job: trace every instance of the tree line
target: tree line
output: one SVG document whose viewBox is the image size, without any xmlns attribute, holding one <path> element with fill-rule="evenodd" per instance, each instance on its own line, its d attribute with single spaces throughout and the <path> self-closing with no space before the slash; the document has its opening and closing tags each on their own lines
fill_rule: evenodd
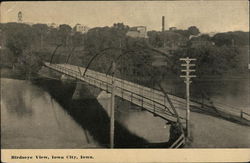
<svg viewBox="0 0 250 163">
<path fill-rule="evenodd" d="M 236 31 L 234 32 L 218 33 L 212 36 L 201 34 L 197 27 L 192 26 L 185 30 L 150 31 L 147 32 L 148 38 L 137 38 L 129 37 L 125 34 L 130 30 L 130 27 L 121 23 L 116 23 L 109 27 L 98 27 L 90 29 L 87 33 L 76 32 L 75 29 L 66 24 L 62 24 L 57 28 L 50 27 L 45 24 L 38 24 L 30 25 L 19 23 L 6 23 L 0 24 L 1 36 L 8 52 L 8 56 L 13 64 L 19 63 L 24 70 L 28 67 L 32 67 L 32 71 L 37 71 L 41 66 L 41 62 L 45 59 L 51 57 L 51 52 L 56 46 L 60 46 L 65 51 L 69 51 L 77 47 L 82 47 L 84 52 L 77 50 L 73 52 L 71 60 L 71 64 L 79 63 L 86 66 L 91 59 L 96 55 L 98 55 L 93 63 L 90 67 L 102 72 L 107 73 L 110 68 L 111 63 L 115 61 L 117 66 L 117 70 L 116 74 L 120 77 L 129 80 L 136 80 L 141 83 L 147 85 L 155 82 L 160 78 L 155 75 L 165 75 L 170 72 L 176 74 L 180 73 L 179 58 L 187 56 L 197 58 L 197 76 L 210 75 L 220 75 L 227 71 L 245 69 L 238 66 L 241 59 L 241 48 L 245 46 L 249 45 L 249 32 Z M 153 66 L 154 56 L 159 55 L 157 51 L 152 51 L 152 48 L 159 49 L 163 51 L 166 55 L 166 62 L 168 62 L 166 66 Z M 46 57 L 39 55 L 44 52 Z M 65 62 L 65 59 L 60 62 Z"/>
</svg>

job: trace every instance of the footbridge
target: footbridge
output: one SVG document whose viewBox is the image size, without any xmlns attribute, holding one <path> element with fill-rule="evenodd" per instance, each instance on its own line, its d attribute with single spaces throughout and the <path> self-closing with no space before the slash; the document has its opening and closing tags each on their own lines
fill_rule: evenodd
<svg viewBox="0 0 250 163">
<path fill-rule="evenodd" d="M 157 116 L 171 122 L 180 122 L 185 128 L 186 106 L 186 99 L 170 94 L 164 93 L 158 90 L 139 85 L 135 83 L 124 80 L 89 69 L 85 72 L 86 68 L 69 64 L 54 64 L 46 62 L 43 64 L 50 69 L 87 83 L 100 89 L 110 93 L 115 84 L 115 95 L 136 105 L 143 108 Z M 207 103 L 195 101 L 190 100 L 190 105 L 191 111 L 196 111 L 201 112 L 222 118 L 227 120 L 245 125 L 250 125 L 250 114 L 228 106 L 219 104 L 213 102 Z"/>
<path fill-rule="evenodd" d="M 100 89 L 109 93 L 113 93 L 115 97 L 119 97 L 132 103 L 150 112 L 155 116 L 157 116 L 171 123 L 176 122 L 180 124 L 181 128 L 186 128 L 186 99 L 179 97 L 157 90 L 150 88 L 109 75 L 88 69 L 82 67 L 69 64 L 56 64 L 44 62 L 44 66 L 48 68 L 83 82 L 85 82 Z M 240 123 L 246 125 L 250 125 L 250 122 L 247 118 L 249 115 L 241 111 L 240 115 L 238 110 L 236 111 L 224 106 L 209 104 L 200 103 L 196 101 L 190 101 L 190 105 L 191 111 L 201 111 L 213 115 L 218 116 L 227 120 Z M 183 133 L 176 141 L 171 148 L 177 148 L 183 144 L 184 144 L 185 138 Z"/>
<path fill-rule="evenodd" d="M 124 80 L 102 73 L 94 71 L 89 68 L 84 76 L 85 68 L 68 64 L 52 64 L 45 61 L 44 65 L 49 68 L 58 72 L 87 83 L 93 86 L 100 88 L 100 89 L 110 93 L 113 87 L 115 88 L 115 95 L 136 105 L 143 108 L 152 113 L 156 116 L 158 116 L 168 121 L 175 122 L 179 120 L 184 124 L 185 120 L 185 107 L 186 103 L 185 99 L 180 98 L 172 95 L 167 95 L 157 90 L 143 86 Z M 178 111 L 172 107 L 179 108 Z"/>
</svg>

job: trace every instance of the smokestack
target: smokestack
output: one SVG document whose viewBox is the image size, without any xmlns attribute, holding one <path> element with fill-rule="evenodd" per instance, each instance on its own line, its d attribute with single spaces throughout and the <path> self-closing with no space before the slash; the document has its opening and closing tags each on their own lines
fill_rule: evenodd
<svg viewBox="0 0 250 163">
<path fill-rule="evenodd" d="M 166 17 L 162 16 L 162 32 L 166 31 L 165 30 L 165 18 Z"/>
</svg>

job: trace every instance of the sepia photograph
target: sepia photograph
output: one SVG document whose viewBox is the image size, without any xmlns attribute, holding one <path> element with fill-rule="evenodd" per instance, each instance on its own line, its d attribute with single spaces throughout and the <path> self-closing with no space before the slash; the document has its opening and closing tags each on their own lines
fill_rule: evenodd
<svg viewBox="0 0 250 163">
<path fill-rule="evenodd" d="M 181 149 L 250 148 L 250 69 L 249 46 L 249 1 L 45 1 L 32 2 L 24 1 L 17 2 L 1 2 L 0 46 L 1 94 L 1 149 L 142 149 Z M 40 156 L 17 155 L 10 156 L 14 160 L 39 159 Z M 92 159 L 90 155 L 67 155 L 67 159 Z M 53 160 L 66 159 L 66 156 L 51 155 L 40 158 Z"/>
</svg>

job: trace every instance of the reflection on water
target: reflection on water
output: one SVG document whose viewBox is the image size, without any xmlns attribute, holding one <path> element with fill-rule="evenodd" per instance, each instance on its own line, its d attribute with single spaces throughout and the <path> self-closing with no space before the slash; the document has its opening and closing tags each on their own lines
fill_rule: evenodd
<svg viewBox="0 0 250 163">
<path fill-rule="evenodd" d="M 116 120 L 125 126 L 130 131 L 138 135 L 151 142 L 163 142 L 169 139 L 169 127 L 170 126 L 166 125 L 166 121 L 158 117 L 154 117 L 153 114 L 146 111 L 139 107 L 137 107 L 129 102 L 126 101 L 119 98 L 117 98 L 116 101 L 115 114 Z M 102 105 L 106 112 L 107 113 L 109 114 L 110 99 L 103 97 L 100 96 L 105 96 L 106 92 L 102 92 L 99 96 L 98 98 L 98 102 Z"/>
<path fill-rule="evenodd" d="M 193 83 L 191 85 L 191 98 L 201 101 L 202 101 L 202 95 L 205 101 L 208 98 L 212 100 L 214 103 L 218 103 L 219 105 L 223 105 L 231 107 L 238 110 L 243 110 L 249 113 L 250 113 L 250 81 L 248 78 L 232 79 L 221 79 L 215 78 L 217 79 L 200 80 L 194 79 Z M 169 79 L 162 82 L 162 84 L 165 89 L 174 94 L 183 97 L 185 97 L 185 83 L 181 80 L 173 79 Z"/>
<path fill-rule="evenodd" d="M 25 81 L 6 79 L 1 79 L 1 129 L 2 131 L 1 136 L 2 148 L 75 148 L 98 147 L 99 145 L 93 139 L 91 142 L 87 142 L 86 134 L 88 135 L 88 139 L 92 139 L 88 132 L 82 129 L 61 107 L 49 94 Z"/>
<path fill-rule="evenodd" d="M 6 109 L 9 113 L 10 114 L 18 116 L 18 118 L 20 118 L 24 116 L 31 116 L 33 112 L 32 111 L 29 107 L 29 106 L 33 99 L 30 98 L 30 90 L 29 88 L 25 89 L 21 88 L 21 82 L 20 85 L 10 84 L 5 84 L 7 83 L 3 81 L 1 86 L 2 86 L 1 94 L 3 95 L 1 100 L 5 105 Z M 12 91 L 15 90 L 15 92 Z M 12 98 L 7 98 L 10 97 Z"/>
</svg>

